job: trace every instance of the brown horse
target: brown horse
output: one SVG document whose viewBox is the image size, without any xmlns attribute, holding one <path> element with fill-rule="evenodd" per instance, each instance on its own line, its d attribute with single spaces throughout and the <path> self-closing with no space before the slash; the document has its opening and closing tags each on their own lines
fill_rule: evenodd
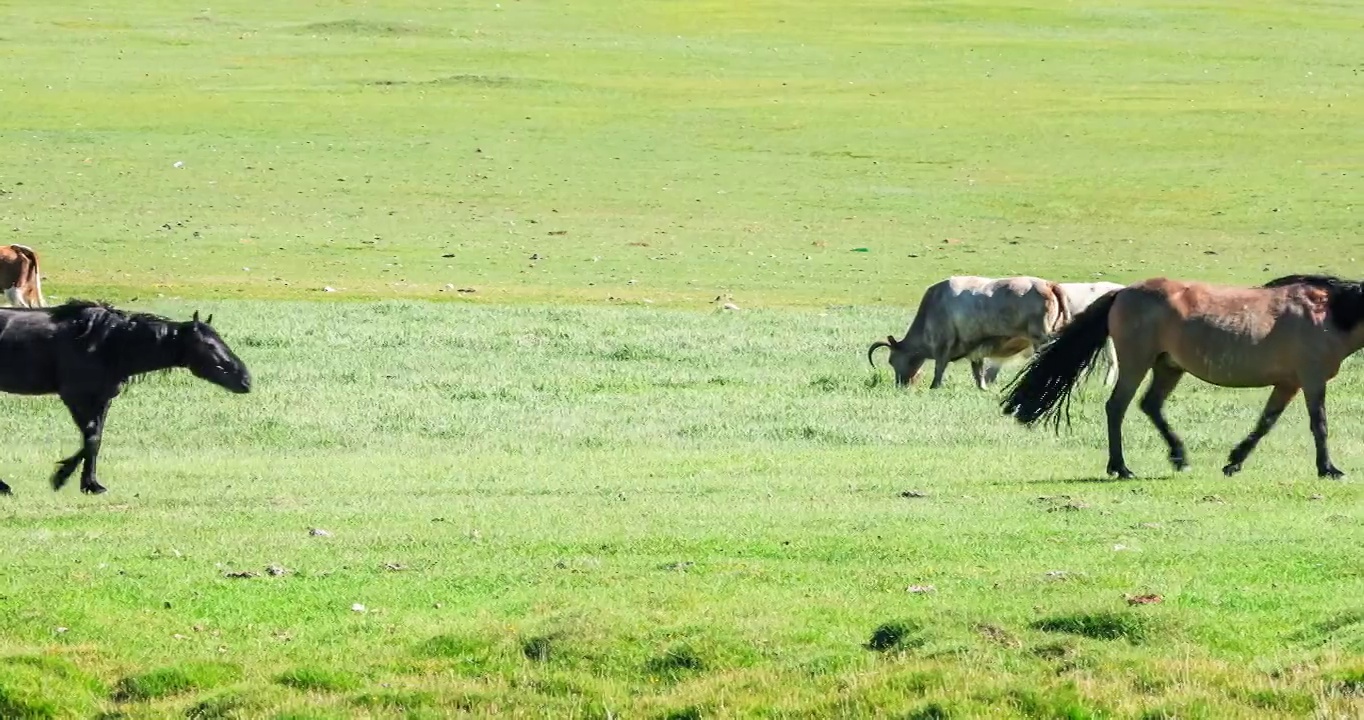
<svg viewBox="0 0 1364 720">
<path fill-rule="evenodd" d="M 1030 361 L 1007 389 L 1002 408 L 1026 425 L 1049 419 L 1059 432 L 1061 410 L 1068 420 L 1071 391 L 1111 337 L 1118 358 L 1119 376 L 1106 406 L 1109 444 L 1108 473 L 1123 478 L 1134 477 L 1123 458 L 1121 427 L 1125 413 L 1149 369 L 1154 377 L 1139 404 L 1169 446 L 1169 459 L 1178 471 L 1187 467 L 1184 443 L 1170 428 L 1161 410 L 1166 399 L 1187 372 L 1211 384 L 1227 387 L 1270 387 L 1274 388 L 1253 431 L 1231 451 L 1223 474 L 1234 475 L 1298 392 L 1303 391 L 1314 441 L 1318 476 L 1338 478 L 1344 474 L 1332 464 L 1327 447 L 1326 385 L 1338 372 L 1343 360 L 1364 346 L 1364 284 L 1321 275 L 1291 275 L 1254 288 L 1220 286 L 1158 278 L 1136 283 L 1100 297 Z"/>
</svg>

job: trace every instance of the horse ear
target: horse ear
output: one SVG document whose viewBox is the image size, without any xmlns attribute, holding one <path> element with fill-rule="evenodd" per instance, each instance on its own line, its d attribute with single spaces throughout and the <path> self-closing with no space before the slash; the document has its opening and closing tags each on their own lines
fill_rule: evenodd
<svg viewBox="0 0 1364 720">
<path fill-rule="evenodd" d="M 192 318 L 192 322 L 196 322 L 195 323 L 199 322 L 199 312 L 196 310 L 193 314 Z"/>
<path fill-rule="evenodd" d="M 210 325 L 211 326 L 213 318 L 213 314 L 210 313 L 205 322 L 206 325 Z"/>
</svg>

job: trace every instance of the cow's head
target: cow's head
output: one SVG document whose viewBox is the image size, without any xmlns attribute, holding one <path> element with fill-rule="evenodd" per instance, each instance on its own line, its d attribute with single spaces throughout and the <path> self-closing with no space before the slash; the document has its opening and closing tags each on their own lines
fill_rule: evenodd
<svg viewBox="0 0 1364 720">
<path fill-rule="evenodd" d="M 894 336 L 888 336 L 886 340 L 873 343 L 868 350 L 868 362 L 875 367 L 873 356 L 876 349 L 886 346 L 890 351 L 889 362 L 895 373 L 897 386 L 906 386 L 914 382 L 927 358 L 919 352 L 911 348 L 908 343 L 895 340 Z"/>
</svg>

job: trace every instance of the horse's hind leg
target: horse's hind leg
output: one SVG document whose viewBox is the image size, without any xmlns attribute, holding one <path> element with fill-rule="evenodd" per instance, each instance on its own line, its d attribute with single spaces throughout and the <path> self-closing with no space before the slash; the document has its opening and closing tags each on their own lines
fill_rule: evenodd
<svg viewBox="0 0 1364 720">
<path fill-rule="evenodd" d="M 1229 477 L 1242 470 L 1242 465 L 1264 436 L 1272 429 L 1286 407 L 1298 393 L 1299 387 L 1291 385 L 1277 385 L 1273 390 L 1254 429 L 1243 441 L 1233 448 L 1228 459 L 1228 463 L 1223 469 L 1223 474 Z"/>
<path fill-rule="evenodd" d="M 1316 461 L 1319 477 L 1327 477 L 1335 479 L 1344 477 L 1344 473 L 1334 466 L 1330 458 L 1327 446 L 1327 420 L 1325 410 L 1325 382 L 1304 387 L 1304 397 L 1307 405 L 1310 425 L 1314 440 L 1316 452 Z"/>
<path fill-rule="evenodd" d="M 83 448 L 72 455 L 57 462 L 57 469 L 51 478 L 51 483 L 54 490 L 60 490 L 85 458 L 85 452 Z"/>
<path fill-rule="evenodd" d="M 1118 379 L 1105 406 L 1108 429 L 1109 457 L 1107 473 L 1121 479 L 1130 479 L 1136 477 L 1125 463 L 1123 449 L 1122 426 L 1126 412 L 1144 379 L 1148 365 L 1140 365 L 1134 362 L 1129 362 L 1122 366 Z"/>
<path fill-rule="evenodd" d="M 76 465 L 83 462 L 81 477 L 81 491 L 88 494 L 98 494 L 107 491 L 96 479 L 96 463 L 102 440 L 102 431 L 108 408 L 112 397 L 87 396 L 62 396 L 74 421 L 82 433 L 82 449 L 75 454 L 61 461 L 52 478 L 53 490 L 60 489 L 75 470 Z"/>
<path fill-rule="evenodd" d="M 1163 414 L 1163 406 L 1169 395 L 1175 388 L 1185 373 L 1183 369 L 1173 365 L 1167 359 L 1163 358 L 1152 367 L 1152 380 L 1140 403 L 1141 410 L 1147 415 L 1169 447 L 1169 460 L 1177 471 L 1184 471 L 1188 466 L 1184 444 L 1177 434 L 1173 432 Z"/>
</svg>

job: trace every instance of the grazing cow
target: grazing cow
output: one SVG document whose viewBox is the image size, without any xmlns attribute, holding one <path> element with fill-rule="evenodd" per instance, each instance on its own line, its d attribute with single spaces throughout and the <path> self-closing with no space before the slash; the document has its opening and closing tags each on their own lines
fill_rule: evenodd
<svg viewBox="0 0 1364 720">
<path fill-rule="evenodd" d="M 1103 295 L 1124 288 L 1121 284 L 1109 282 L 1097 282 L 1093 283 L 1059 283 L 1065 295 L 1068 307 L 1072 315 L 1077 315 Z M 1031 355 L 1036 348 L 1030 346 L 1013 357 L 994 359 L 988 362 L 985 376 L 986 384 L 992 384 L 1003 366 L 1025 355 Z M 1104 356 L 1108 366 L 1105 378 L 1105 385 L 1112 387 L 1118 375 L 1116 351 L 1111 340 L 1106 343 Z"/>
<path fill-rule="evenodd" d="M 903 339 L 897 341 L 893 336 L 872 344 L 868 351 L 868 361 L 874 366 L 873 353 L 880 347 L 890 348 L 889 361 L 901 386 L 915 382 L 924 363 L 931 358 L 935 364 L 931 388 L 940 388 L 948 363 L 969 358 L 976 385 L 985 390 L 984 359 L 1009 357 L 1044 343 L 1070 320 L 1071 314 L 1063 292 L 1056 283 L 1034 277 L 1017 277 L 998 279 L 969 276 L 955 276 L 934 284 L 925 291 L 914 319 Z"/>
<path fill-rule="evenodd" d="M 38 260 L 36 253 L 30 248 L 23 245 L 14 244 L 0 247 L 0 285 L 11 306 L 22 307 L 45 307 L 45 302 L 41 290 Z"/>
</svg>

